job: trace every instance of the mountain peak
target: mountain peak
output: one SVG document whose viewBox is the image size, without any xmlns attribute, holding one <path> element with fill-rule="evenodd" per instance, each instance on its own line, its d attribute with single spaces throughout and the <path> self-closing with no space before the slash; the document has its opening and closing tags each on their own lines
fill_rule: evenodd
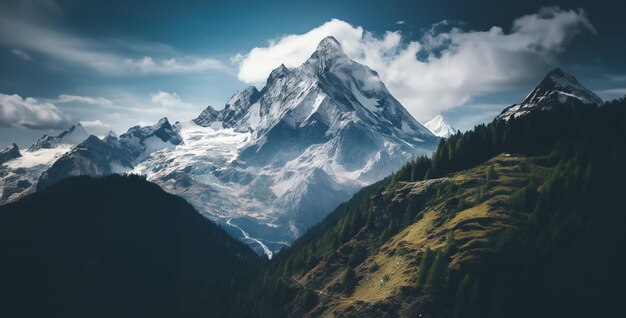
<svg viewBox="0 0 626 318">
<path fill-rule="evenodd" d="M 108 131 L 103 137 L 103 141 L 104 140 L 111 138 L 116 139 L 118 138 L 118 135 L 112 130 Z"/>
<path fill-rule="evenodd" d="M 323 39 L 320 42 L 317 47 L 316 51 L 339 51 L 343 52 L 343 49 L 340 43 L 332 36 L 328 36 Z"/>
<path fill-rule="evenodd" d="M 328 36 L 321 40 L 316 49 L 309 59 L 305 64 L 309 64 L 325 66 L 328 65 L 333 64 L 333 61 L 349 59 L 345 53 L 340 43 L 332 36 Z"/>
<path fill-rule="evenodd" d="M 167 118 L 168 117 L 165 117 L 161 118 L 155 126 L 161 126 L 165 124 L 168 124 L 169 126 L 169 122 Z"/>
<path fill-rule="evenodd" d="M 435 135 L 442 138 L 447 138 L 456 133 L 458 131 L 447 123 L 442 115 L 439 114 L 425 124 L 423 125 Z"/>
<path fill-rule="evenodd" d="M 565 72 L 561 68 L 556 68 L 548 73 L 542 81 L 540 85 L 550 89 L 566 88 L 574 86 L 582 86 L 574 76 L 570 74 Z"/>
<path fill-rule="evenodd" d="M 576 99 L 585 104 L 595 104 L 599 105 L 603 103 L 602 99 L 585 87 L 572 75 L 559 68 L 556 68 L 548 73 L 541 82 L 527 97 L 523 103 L 530 103 L 537 104 L 543 101 L 547 101 L 546 98 L 551 95 L 557 96 L 560 103 L 564 103 L 569 99 Z"/>
<path fill-rule="evenodd" d="M 496 119 L 508 119 L 512 117 L 518 117 L 536 109 L 549 109 L 557 105 L 588 104 L 602 105 L 603 100 L 594 93 L 585 87 L 572 75 L 559 68 L 556 68 L 548 73 L 541 82 L 525 99 L 522 103 L 513 105 L 505 109 Z"/>
<path fill-rule="evenodd" d="M 1 164 L 8 161 L 22 156 L 19 150 L 19 147 L 14 143 L 11 144 L 3 149 L 0 149 L 0 164 Z"/>
<path fill-rule="evenodd" d="M 269 76 L 266 82 L 266 86 L 271 85 L 272 82 L 279 78 L 285 77 L 291 71 L 283 64 L 281 64 L 281 65 L 272 71 Z"/>
<path fill-rule="evenodd" d="M 36 141 L 27 151 L 35 151 L 44 148 L 48 149 L 57 147 L 58 145 L 63 144 L 77 145 L 86 139 L 90 135 L 85 129 L 80 122 L 75 123 L 77 124 L 72 125 L 69 129 L 62 132 L 56 136 L 51 136 L 45 135 Z"/>
<path fill-rule="evenodd" d="M 84 127 L 80 122 L 77 122 L 77 123 L 73 125 L 66 131 L 63 132 L 58 136 L 62 138 L 66 136 L 73 135 L 77 136 L 83 139 L 79 141 L 81 141 L 85 139 L 85 137 L 89 135 L 85 128 Z"/>
<path fill-rule="evenodd" d="M 563 71 L 561 68 L 557 67 L 548 73 L 548 76 L 557 75 L 571 75 Z"/>
</svg>

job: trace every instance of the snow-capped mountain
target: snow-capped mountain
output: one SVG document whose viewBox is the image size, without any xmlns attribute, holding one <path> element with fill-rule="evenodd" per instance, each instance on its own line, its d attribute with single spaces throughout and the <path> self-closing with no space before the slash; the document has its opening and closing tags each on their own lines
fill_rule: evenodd
<svg viewBox="0 0 626 318">
<path fill-rule="evenodd" d="M 455 134 L 458 131 L 446 122 L 442 115 L 438 115 L 423 125 L 435 135 L 442 138 L 447 138 Z"/>
<path fill-rule="evenodd" d="M 592 104 L 603 105 L 603 100 L 594 93 L 580 84 L 576 78 L 558 68 L 556 68 L 547 74 L 540 84 L 529 94 L 521 104 L 515 104 L 504 109 L 496 118 L 496 120 L 500 119 L 507 120 L 513 117 L 519 117 L 532 111 L 549 109 L 556 106 L 561 105 Z"/>
<path fill-rule="evenodd" d="M 136 126 L 132 127 L 125 133 L 120 136 L 119 139 L 121 146 L 131 152 L 133 160 L 142 159 L 141 156 L 146 156 L 155 151 L 160 149 L 172 147 L 181 144 L 182 140 L 180 136 L 173 126 L 169 122 L 167 118 L 161 118 L 156 125 L 144 127 Z"/>
<path fill-rule="evenodd" d="M 42 173 L 52 166 L 52 164 L 64 154 L 68 152 L 76 145 L 84 141 L 89 135 L 80 123 L 76 123 L 67 130 L 62 132 L 56 136 L 52 136 L 44 135 L 25 151 L 20 153 L 16 145 L 5 149 L 10 149 L 11 155 L 8 160 L 2 160 L 0 163 L 0 204 L 15 200 L 34 191 L 36 187 L 37 181 Z M 16 156 L 19 152 L 20 156 Z"/>
<path fill-rule="evenodd" d="M 100 175 L 118 172 L 129 172 L 142 174 L 169 192 L 182 196 L 204 215 L 220 223 L 234 235 L 270 256 L 320 220 L 359 189 L 385 177 L 416 156 L 433 152 L 439 139 L 416 121 L 390 93 L 374 71 L 349 59 L 338 42 L 332 36 L 324 39 L 306 62 L 292 70 L 282 65 L 270 74 L 262 91 L 251 86 L 233 95 L 220 111 L 208 106 L 195 120 L 172 125 L 165 119 L 150 127 L 133 127 L 118 137 L 109 133 L 101 139 L 91 136 L 59 159 L 40 176 L 37 188 L 42 188 L 68 176 L 83 174 Z"/>
<path fill-rule="evenodd" d="M 162 118 L 156 125 L 144 127 L 136 126 L 132 127 L 118 138 L 114 133 L 107 133 L 102 140 L 93 135 L 62 156 L 48 169 L 41 175 L 37 183 L 37 189 L 41 189 L 68 177 L 82 175 L 101 176 L 116 173 L 123 173 L 133 168 L 135 163 L 144 159 L 153 152 L 166 148 L 172 148 L 182 143 L 182 138 L 166 118 Z"/>
<path fill-rule="evenodd" d="M 56 136 L 51 136 L 45 135 L 36 141 L 28 150 L 32 152 L 41 149 L 51 149 L 63 144 L 70 145 L 76 145 L 82 142 L 89 137 L 89 134 L 80 123 L 75 123 L 77 124 L 71 126 L 68 130 L 64 131 Z"/>
<path fill-rule="evenodd" d="M 4 164 L 3 163 L 8 161 L 22 156 L 19 150 L 19 148 L 14 142 L 13 144 L 6 147 L 1 150 L 0 151 L 0 164 Z"/>
<path fill-rule="evenodd" d="M 223 153 L 222 161 L 230 162 L 226 167 L 212 168 L 200 163 L 191 164 L 192 175 L 206 175 L 210 171 L 210 183 L 185 180 L 200 188 L 193 191 L 194 195 L 186 196 L 190 187 L 181 187 L 170 177 L 183 167 L 162 170 L 153 174 L 148 173 L 152 164 L 142 163 L 136 171 L 147 174 L 151 180 L 158 180 L 173 191 L 204 207 L 200 209 L 212 216 L 225 219 L 229 225 L 240 228 L 243 236 L 255 236 L 266 241 L 264 245 L 271 245 L 269 241 L 290 241 L 319 220 L 361 187 L 384 177 L 418 154 L 434 151 L 438 138 L 416 121 L 390 93 L 374 71 L 349 59 L 338 42 L 330 36 L 319 44 L 317 49 L 305 63 L 292 70 L 282 65 L 271 72 L 261 92 L 252 86 L 234 94 L 221 111 L 208 106 L 193 122 L 201 126 L 223 132 L 221 137 L 227 138 L 236 143 L 237 152 Z M 183 138 L 197 128 L 182 126 Z M 210 198 L 200 198 L 194 193 L 203 192 L 212 193 Z M 227 202 L 245 202 L 226 209 Z M 225 197 L 221 187 L 228 187 L 231 193 Z M 281 245 L 274 245 L 269 248 L 276 251 Z M 209 205 L 216 202 L 221 202 L 219 207 Z M 209 186 L 213 191 L 199 189 Z"/>
</svg>

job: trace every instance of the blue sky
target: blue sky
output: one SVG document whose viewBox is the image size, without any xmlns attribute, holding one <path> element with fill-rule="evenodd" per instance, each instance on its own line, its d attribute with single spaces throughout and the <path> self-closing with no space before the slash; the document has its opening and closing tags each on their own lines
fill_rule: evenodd
<svg viewBox="0 0 626 318">
<path fill-rule="evenodd" d="M 503 108 L 522 99 L 550 69 L 558 66 L 578 77 L 580 81 L 606 99 L 623 96 L 626 92 L 626 26 L 623 1 L 565 1 L 561 2 L 527 1 L 512 3 L 501 1 L 296 1 L 149 1 L 106 1 L 4 0 L 0 8 L 0 147 L 14 141 L 24 147 L 43 134 L 52 134 L 79 120 L 93 133 L 100 134 L 112 129 L 119 133 L 136 124 L 152 124 L 165 115 L 173 121 L 191 119 L 209 104 L 220 109 L 233 92 L 251 84 L 261 87 L 267 72 L 281 62 L 294 67 L 309 55 L 319 37 L 335 34 L 351 57 L 378 71 L 392 93 L 422 122 L 441 112 L 454 127 L 465 129 L 489 120 Z"/>
</svg>

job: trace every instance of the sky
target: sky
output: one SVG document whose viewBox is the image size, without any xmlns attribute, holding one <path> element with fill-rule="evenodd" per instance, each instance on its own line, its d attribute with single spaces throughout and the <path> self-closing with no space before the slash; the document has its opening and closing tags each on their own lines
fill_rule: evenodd
<svg viewBox="0 0 626 318">
<path fill-rule="evenodd" d="M 56 134 L 79 121 L 92 133 L 100 136 L 111 129 L 120 134 L 135 125 L 151 125 L 164 116 L 173 122 L 193 119 L 209 104 L 219 110 L 233 93 L 251 84 L 261 89 L 269 72 L 282 63 L 293 68 L 306 60 L 323 37 L 331 35 L 338 39 L 349 56 L 377 71 L 391 93 L 422 123 L 441 113 L 455 128 L 466 130 L 490 120 L 505 107 L 521 101 L 549 70 L 559 67 L 574 75 L 585 85 L 606 100 L 626 95 L 626 4 L 620 0 L 571 1 L 551 2 L 528 0 L 522 2 L 492 1 L 392 1 L 388 0 L 332 1 L 158 1 L 0 0 L 0 148 L 15 141 L 22 149 L 44 134 Z"/>
</svg>

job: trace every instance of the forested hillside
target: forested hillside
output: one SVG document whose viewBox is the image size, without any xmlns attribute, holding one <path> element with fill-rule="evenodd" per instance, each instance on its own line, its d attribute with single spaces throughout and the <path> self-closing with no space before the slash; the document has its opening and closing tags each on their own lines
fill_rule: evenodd
<svg viewBox="0 0 626 318">
<path fill-rule="evenodd" d="M 0 207 L 0 317 L 175 317 L 204 316 L 207 311 L 213 316 L 225 316 L 237 306 L 233 298 L 236 287 L 257 265 L 259 258 L 251 250 L 195 211 L 185 200 L 167 193 L 140 176 L 111 176 L 103 178 L 77 177 L 68 179 L 16 202 Z"/>
<path fill-rule="evenodd" d="M 108 316 L 281 317 L 551 317 L 610 316 L 620 308 L 621 289 L 626 282 L 623 269 L 626 264 L 619 251 L 626 241 L 626 218 L 620 196 L 624 192 L 626 137 L 620 126 L 626 114 L 626 101 L 622 99 L 598 107 L 583 104 L 533 112 L 507 121 L 501 119 L 442 140 L 433 158 L 419 157 L 389 177 L 362 190 L 272 260 L 265 261 L 192 209 L 184 200 L 168 194 L 137 176 L 113 176 L 97 179 L 86 177 L 70 178 L 19 201 L 0 207 L 0 261 L 2 316 L 19 317 L 39 316 L 80 317 Z"/>
<path fill-rule="evenodd" d="M 246 292 L 241 293 L 239 302 L 253 307 L 242 307 L 241 316 L 385 316 L 460 317 L 596 316 L 610 313 L 619 308 L 620 291 L 624 284 L 624 260 L 619 251 L 626 242 L 626 214 L 620 196 L 624 191 L 626 136 L 620 126 L 626 116 L 626 101 L 621 99 L 600 106 L 582 105 L 535 112 L 506 121 L 498 120 L 465 133 L 458 133 L 442 141 L 432 159 L 421 157 L 405 166 L 389 178 L 362 190 L 275 258 Z"/>
</svg>

